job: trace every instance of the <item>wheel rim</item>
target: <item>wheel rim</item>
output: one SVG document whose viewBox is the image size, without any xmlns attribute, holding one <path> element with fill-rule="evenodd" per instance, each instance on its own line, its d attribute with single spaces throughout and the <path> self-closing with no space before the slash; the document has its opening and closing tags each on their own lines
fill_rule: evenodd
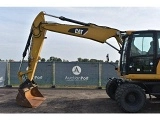
<svg viewBox="0 0 160 120">
<path fill-rule="evenodd" d="M 138 103 L 139 99 L 138 95 L 136 93 L 132 92 L 127 94 L 125 99 L 126 103 L 130 105 L 134 105 Z"/>
</svg>

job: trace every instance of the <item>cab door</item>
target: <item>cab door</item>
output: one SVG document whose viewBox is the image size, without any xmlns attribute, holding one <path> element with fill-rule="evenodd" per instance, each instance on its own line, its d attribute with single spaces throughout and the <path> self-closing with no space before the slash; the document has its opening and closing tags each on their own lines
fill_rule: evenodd
<svg viewBox="0 0 160 120">
<path fill-rule="evenodd" d="M 142 31 L 140 32 L 134 32 L 131 37 L 130 40 L 129 45 L 129 49 L 127 63 L 127 68 L 128 74 L 154 74 L 156 71 L 156 63 L 157 45 L 157 33 L 153 31 Z"/>
</svg>

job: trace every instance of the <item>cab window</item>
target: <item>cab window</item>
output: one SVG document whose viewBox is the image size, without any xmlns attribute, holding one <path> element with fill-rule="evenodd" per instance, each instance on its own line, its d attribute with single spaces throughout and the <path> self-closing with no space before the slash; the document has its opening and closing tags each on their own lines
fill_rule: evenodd
<svg viewBox="0 0 160 120">
<path fill-rule="evenodd" d="M 139 34 L 134 34 L 133 37 L 131 45 L 131 51 L 130 56 L 136 56 L 149 54 L 153 54 L 153 41 L 152 43 L 153 39 L 153 34 L 151 33 L 137 33 Z"/>
</svg>

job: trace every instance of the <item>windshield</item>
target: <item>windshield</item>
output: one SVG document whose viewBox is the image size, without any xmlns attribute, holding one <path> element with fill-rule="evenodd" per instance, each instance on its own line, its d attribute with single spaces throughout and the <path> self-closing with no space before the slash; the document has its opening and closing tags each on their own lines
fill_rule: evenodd
<svg viewBox="0 0 160 120">
<path fill-rule="evenodd" d="M 142 55 L 153 54 L 153 41 L 152 43 L 153 39 L 153 33 L 135 33 L 137 34 L 133 34 L 131 45 L 130 57 L 131 56 L 137 56 Z"/>
<path fill-rule="evenodd" d="M 154 67 L 155 61 L 154 63 L 155 49 L 155 42 L 157 41 L 154 41 L 154 32 L 148 31 L 143 32 L 143 31 L 141 32 L 137 32 L 132 34 L 130 44 L 130 51 L 128 55 L 129 56 L 128 60 L 127 64 L 128 63 L 127 73 L 132 74 L 137 73 L 141 74 L 146 73 L 153 73 L 155 71 Z"/>
</svg>

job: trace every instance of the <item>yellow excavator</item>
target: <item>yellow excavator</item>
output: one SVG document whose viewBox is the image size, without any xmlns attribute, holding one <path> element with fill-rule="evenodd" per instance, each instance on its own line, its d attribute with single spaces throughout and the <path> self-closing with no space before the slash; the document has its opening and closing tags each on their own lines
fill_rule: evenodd
<svg viewBox="0 0 160 120">
<path fill-rule="evenodd" d="M 27 42 L 22 56 L 23 56 L 22 60 L 20 64 L 18 75 L 19 79 L 22 83 L 20 85 L 18 90 L 18 94 L 16 98 L 17 104 L 26 107 L 36 108 L 46 99 L 40 92 L 37 85 L 33 79 L 37 64 L 40 58 L 40 54 L 44 40 L 46 37 L 46 32 L 49 31 L 65 34 L 78 37 L 85 38 L 88 40 L 92 40 L 96 41 L 100 43 L 106 43 L 118 51 L 120 55 L 120 60 L 118 66 L 115 70 L 117 70 L 119 74 L 119 78 L 108 78 L 108 81 L 106 85 L 106 92 L 109 97 L 117 102 L 119 107 L 126 112 L 139 112 L 144 106 L 146 102 L 146 95 L 149 95 L 151 102 L 155 98 L 160 98 L 160 51 L 159 47 L 160 43 L 160 31 L 156 30 L 127 31 L 120 31 L 120 30 L 104 26 L 100 26 L 92 23 L 86 23 L 71 19 L 61 16 L 60 17 L 48 14 L 44 12 L 40 12 L 37 16 L 33 22 Z M 49 22 L 45 20 L 45 16 L 48 16 L 60 19 L 60 20 L 70 22 L 75 24 L 64 24 L 53 22 Z M 26 71 L 21 71 L 21 67 L 24 59 L 27 54 L 28 50 L 28 66 Z M 117 42 L 120 48 L 117 48 L 106 41 L 113 37 Z M 23 81 L 24 77 L 26 79 Z"/>
</svg>

